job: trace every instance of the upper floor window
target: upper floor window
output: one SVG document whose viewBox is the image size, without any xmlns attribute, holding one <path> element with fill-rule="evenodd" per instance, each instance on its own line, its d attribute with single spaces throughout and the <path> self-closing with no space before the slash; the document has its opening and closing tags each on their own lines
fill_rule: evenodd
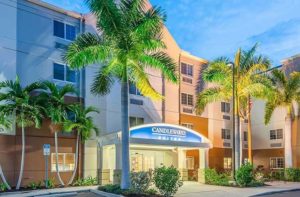
<svg viewBox="0 0 300 197">
<path fill-rule="evenodd" d="M 231 134 L 229 129 L 222 129 L 221 138 L 224 139 L 231 139 Z"/>
<path fill-rule="evenodd" d="M 138 117 L 130 117 L 130 127 L 136 126 L 144 124 L 144 118 Z"/>
<path fill-rule="evenodd" d="M 181 93 L 181 104 L 191 106 L 193 106 L 193 95 L 187 94 L 185 93 Z"/>
<path fill-rule="evenodd" d="M 229 113 L 230 111 L 230 103 L 225 102 L 221 102 L 221 112 L 225 113 Z"/>
<path fill-rule="evenodd" d="M 187 75 L 192 77 L 193 75 L 193 65 L 190 65 L 185 63 L 181 63 L 181 74 Z"/>
<path fill-rule="evenodd" d="M 53 25 L 53 35 L 64 39 L 72 41 L 75 40 L 76 36 L 76 30 L 75 26 L 70 25 L 65 23 L 54 20 Z"/>
<path fill-rule="evenodd" d="M 279 129 L 275 130 L 270 130 L 270 140 L 283 139 L 283 130 L 282 129 Z"/>
<path fill-rule="evenodd" d="M 284 168 L 284 158 L 282 157 L 272 157 L 274 158 L 270 158 L 270 169 L 280 169 Z"/>
<path fill-rule="evenodd" d="M 66 65 L 57 63 L 53 63 L 53 78 L 57 80 L 65 81 L 75 83 L 76 81 L 76 71 L 72 70 Z"/>
<path fill-rule="evenodd" d="M 136 84 L 130 83 L 129 84 L 129 92 L 130 94 L 139 95 L 143 95 L 141 93 L 135 85 Z"/>
</svg>

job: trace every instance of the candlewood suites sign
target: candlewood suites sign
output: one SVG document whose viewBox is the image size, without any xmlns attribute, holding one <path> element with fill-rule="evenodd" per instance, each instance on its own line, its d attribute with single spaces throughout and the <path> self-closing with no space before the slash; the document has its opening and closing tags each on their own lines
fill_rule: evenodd
<svg viewBox="0 0 300 197">
<path fill-rule="evenodd" d="M 130 138 L 148 139 L 161 140 L 168 141 L 189 142 L 194 142 L 199 143 L 203 142 L 201 136 L 190 130 L 181 127 L 160 125 L 145 125 L 143 126 L 142 126 L 131 129 L 130 134 Z"/>
</svg>

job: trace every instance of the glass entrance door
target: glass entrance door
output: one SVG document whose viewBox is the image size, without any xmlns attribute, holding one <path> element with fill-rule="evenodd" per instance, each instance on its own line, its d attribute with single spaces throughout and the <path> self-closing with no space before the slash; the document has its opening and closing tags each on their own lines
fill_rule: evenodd
<svg viewBox="0 0 300 197">
<path fill-rule="evenodd" d="M 135 172 L 144 171 L 149 171 L 149 169 L 154 169 L 155 167 L 155 160 L 154 156 L 139 154 L 140 153 L 136 153 L 131 155 L 131 170 Z"/>
</svg>

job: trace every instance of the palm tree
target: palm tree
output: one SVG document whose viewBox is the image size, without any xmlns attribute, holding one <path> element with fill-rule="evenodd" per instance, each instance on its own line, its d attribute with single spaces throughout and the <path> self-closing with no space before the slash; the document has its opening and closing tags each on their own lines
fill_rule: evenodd
<svg viewBox="0 0 300 197">
<path fill-rule="evenodd" d="M 52 133 L 54 133 L 55 141 L 55 155 L 56 169 L 57 177 L 61 185 L 64 186 L 65 185 L 62 179 L 61 178 L 58 165 L 58 136 L 57 138 L 58 132 L 59 132 L 63 130 L 63 124 L 65 120 L 66 122 L 67 116 L 67 111 L 68 105 L 65 101 L 65 96 L 68 94 L 75 94 L 76 92 L 75 87 L 69 84 L 68 84 L 60 88 L 55 84 L 51 82 L 47 81 L 43 82 L 43 84 L 47 89 L 48 90 L 42 93 L 41 92 L 39 102 L 44 105 L 46 113 L 46 116 L 50 118 L 51 122 L 50 126 L 49 127 Z"/>
<path fill-rule="evenodd" d="M 233 86 L 232 79 L 233 73 L 234 75 L 236 84 L 235 85 L 235 103 L 233 104 L 235 108 L 234 112 L 236 125 L 235 129 L 236 149 L 236 169 L 238 169 L 242 159 L 241 155 L 240 136 L 241 131 L 240 118 L 247 118 L 245 116 L 249 102 L 249 97 L 262 97 L 264 92 L 265 92 L 268 84 L 266 78 L 262 75 L 257 74 L 264 71 L 270 66 L 270 61 L 266 57 L 259 55 L 260 56 L 255 56 L 257 45 L 254 45 L 250 50 L 246 51 L 238 50 L 234 58 L 235 69 L 229 66 L 230 62 L 228 58 L 219 58 L 210 63 L 209 67 L 203 72 L 203 79 L 205 82 L 213 84 L 213 86 L 199 93 L 196 104 L 196 113 L 201 114 L 208 103 L 223 101 L 230 101 L 233 95 L 232 92 Z M 251 143 L 250 145 L 250 151 L 251 149 Z"/>
<path fill-rule="evenodd" d="M 11 129 L 12 125 L 11 117 L 8 117 L 3 114 L 0 111 L 0 130 L 1 128 L 1 127 L 5 129 Z M 7 181 L 3 172 L 1 164 L 0 165 L 0 176 L 2 180 L 2 181 L 6 186 L 8 190 L 11 190 L 11 188 Z M 0 92 L 0 100 L 2 100 L 1 98 L 2 94 Z"/>
<path fill-rule="evenodd" d="M 81 137 L 82 142 L 83 142 L 88 139 L 89 139 L 93 131 L 97 134 L 98 134 L 98 129 L 94 124 L 93 119 L 89 114 L 94 112 L 99 113 L 97 109 L 91 106 L 84 109 L 83 106 L 82 106 L 78 104 L 74 104 L 69 107 L 70 111 L 75 115 L 74 119 L 72 120 L 69 119 L 64 122 L 64 130 L 68 132 L 75 131 L 77 131 L 76 152 L 75 163 L 75 167 L 72 176 L 69 181 L 68 184 L 69 185 L 72 183 L 76 174 L 78 163 L 78 154 L 79 138 Z"/>
<path fill-rule="evenodd" d="M 129 165 L 129 130 L 128 97 L 129 82 L 135 85 L 143 95 L 156 99 L 163 98 L 151 85 L 145 69 L 152 68 L 157 69 L 161 71 L 166 79 L 176 83 L 178 78 L 175 73 L 176 65 L 172 59 L 163 51 L 166 47 L 162 39 L 162 32 L 163 24 L 166 18 L 161 9 L 157 7 L 146 9 L 146 0 L 123 0 L 119 1 L 111 0 L 86 0 L 87 5 L 97 18 L 97 29 L 100 31 L 101 35 L 90 33 L 86 33 L 79 35 L 75 41 L 69 46 L 65 58 L 67 63 L 71 68 L 78 69 L 90 64 L 98 63 L 102 64 L 95 78 L 91 88 L 92 93 L 100 95 L 105 95 L 109 93 L 113 83 L 117 80 L 121 83 L 121 103 L 122 125 L 122 168 L 121 189 L 128 189 L 130 185 L 129 174 L 130 170 Z"/>
<path fill-rule="evenodd" d="M 27 127 L 34 126 L 38 129 L 41 125 L 42 120 L 43 116 L 42 114 L 43 108 L 36 103 L 36 98 L 39 94 L 32 94 L 38 90 L 43 89 L 43 85 L 38 82 L 33 83 L 23 88 L 21 85 L 18 76 L 15 81 L 9 80 L 0 82 L 0 89 L 1 93 L 0 102 L 1 102 L 0 109 L 1 114 L 5 116 L 10 116 L 15 115 L 17 126 L 22 128 L 22 145 L 21 158 L 20 171 L 18 181 L 16 187 L 17 191 L 20 187 L 23 175 L 24 166 L 25 148 L 25 128 Z"/>
<path fill-rule="evenodd" d="M 269 97 L 266 103 L 265 110 L 265 124 L 269 123 L 273 113 L 276 108 L 281 107 L 286 109 L 286 113 L 284 133 L 285 145 L 284 152 L 285 150 L 285 167 L 287 168 L 292 167 L 293 163 L 292 158 L 292 121 L 294 117 L 294 110 L 293 103 L 297 103 L 300 104 L 300 72 L 293 72 L 287 77 L 283 71 L 275 69 L 271 73 L 270 78 L 273 84 L 272 93 Z"/>
</svg>

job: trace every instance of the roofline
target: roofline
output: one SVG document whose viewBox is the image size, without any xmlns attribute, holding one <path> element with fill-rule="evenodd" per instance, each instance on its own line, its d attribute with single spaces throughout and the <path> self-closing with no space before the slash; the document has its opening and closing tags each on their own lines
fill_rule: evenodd
<svg viewBox="0 0 300 197">
<path fill-rule="evenodd" d="M 300 54 L 296 54 L 296 55 L 291 56 L 287 58 L 282 59 L 281 62 L 291 61 L 292 60 L 296 58 L 299 58 L 300 56 Z"/>
<path fill-rule="evenodd" d="M 83 15 L 80 13 L 79 13 L 72 11 L 66 10 L 57 6 L 44 2 L 40 0 L 26 0 L 29 2 L 45 8 L 61 13 L 77 19 L 81 19 Z"/>
<path fill-rule="evenodd" d="M 205 59 L 201 58 L 191 54 L 191 53 L 187 51 L 181 50 L 181 54 L 183 55 L 191 58 L 201 62 L 207 64 L 209 61 Z"/>
</svg>

